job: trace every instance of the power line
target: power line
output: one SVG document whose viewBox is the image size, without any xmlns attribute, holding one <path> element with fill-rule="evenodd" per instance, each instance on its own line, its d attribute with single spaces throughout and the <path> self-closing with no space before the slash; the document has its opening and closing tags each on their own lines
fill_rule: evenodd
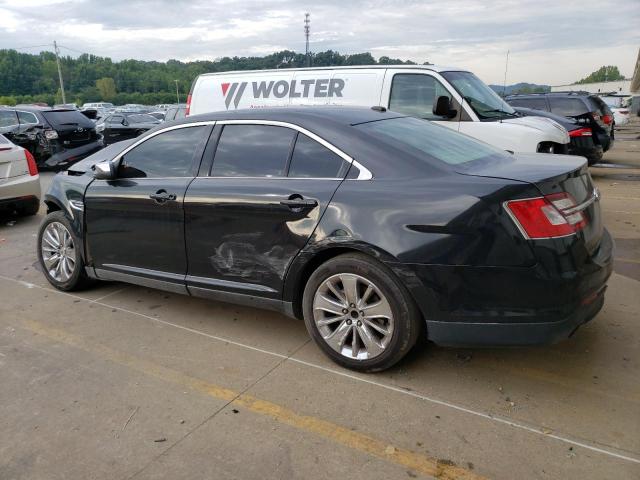
<svg viewBox="0 0 640 480">
<path fill-rule="evenodd" d="M 13 50 L 18 50 L 34 48 L 47 47 L 52 47 L 52 44 L 41 44 L 43 45 L 38 45 L 19 47 L 13 48 Z"/>
</svg>

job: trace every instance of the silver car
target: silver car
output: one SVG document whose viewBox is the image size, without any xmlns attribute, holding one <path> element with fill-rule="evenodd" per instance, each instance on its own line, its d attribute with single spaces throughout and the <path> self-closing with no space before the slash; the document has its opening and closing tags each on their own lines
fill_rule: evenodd
<svg viewBox="0 0 640 480">
<path fill-rule="evenodd" d="M 41 194 L 40 181 L 38 171 L 35 160 L 31 153 L 23 148 L 12 143 L 0 134 L 0 210 L 15 211 L 22 215 L 34 215 L 39 211 Z"/>
</svg>

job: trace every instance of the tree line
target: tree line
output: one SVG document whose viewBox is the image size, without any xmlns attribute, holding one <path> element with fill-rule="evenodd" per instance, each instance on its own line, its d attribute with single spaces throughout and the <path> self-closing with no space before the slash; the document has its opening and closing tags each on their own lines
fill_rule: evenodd
<svg viewBox="0 0 640 480">
<path fill-rule="evenodd" d="M 134 103 L 145 104 L 176 103 L 176 79 L 180 95 L 180 100 L 184 102 L 192 81 L 201 73 L 231 71 L 303 67 L 307 65 L 307 57 L 303 54 L 286 50 L 261 57 L 225 57 L 211 61 L 182 62 L 174 59 L 166 62 L 131 60 L 115 62 L 110 58 L 84 54 L 74 58 L 70 56 L 60 57 L 67 102 L 81 104 L 86 102 L 107 101 L 116 104 Z M 0 105 L 14 105 L 20 103 L 44 102 L 48 104 L 61 103 L 55 54 L 45 51 L 35 54 L 22 53 L 11 49 L 2 49 L 0 53 Z M 369 52 L 345 55 L 332 50 L 310 54 L 312 66 L 345 66 L 379 64 L 416 64 L 411 61 L 405 61 L 384 56 L 376 60 Z"/>
</svg>

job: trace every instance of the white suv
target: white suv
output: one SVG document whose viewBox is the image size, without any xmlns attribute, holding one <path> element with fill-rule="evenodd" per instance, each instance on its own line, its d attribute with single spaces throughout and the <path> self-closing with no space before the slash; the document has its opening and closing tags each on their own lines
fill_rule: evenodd
<svg viewBox="0 0 640 480">
<path fill-rule="evenodd" d="M 2 135 L 0 135 L 0 210 L 6 210 L 15 211 L 23 215 L 34 215 L 39 211 L 41 192 L 39 176 L 35 160 L 31 153 L 23 148 L 13 144 Z"/>
</svg>

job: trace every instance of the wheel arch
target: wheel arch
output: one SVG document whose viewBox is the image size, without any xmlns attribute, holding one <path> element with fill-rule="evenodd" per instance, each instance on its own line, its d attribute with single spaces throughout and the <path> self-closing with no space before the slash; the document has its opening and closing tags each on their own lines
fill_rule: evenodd
<svg viewBox="0 0 640 480">
<path fill-rule="evenodd" d="M 309 278 L 318 267 L 327 261 L 340 255 L 350 253 L 359 253 L 381 263 L 391 270 L 405 287 L 415 302 L 424 320 L 426 316 L 426 308 L 416 295 L 416 285 L 422 285 L 416 275 L 408 268 L 400 263 L 389 253 L 365 243 L 349 242 L 350 243 L 325 245 L 312 251 L 301 252 L 296 258 L 287 272 L 283 295 L 283 301 L 291 303 L 293 315 L 299 319 L 303 319 L 302 306 L 303 293 Z"/>
</svg>

